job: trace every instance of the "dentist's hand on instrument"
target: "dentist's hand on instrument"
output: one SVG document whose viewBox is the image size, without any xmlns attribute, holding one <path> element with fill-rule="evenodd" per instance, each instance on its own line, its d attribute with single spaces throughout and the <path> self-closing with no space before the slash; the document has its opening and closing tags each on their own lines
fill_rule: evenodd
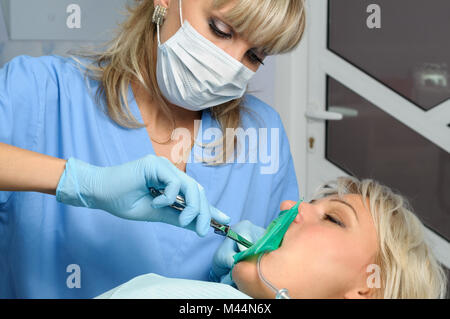
<svg viewBox="0 0 450 319">
<path fill-rule="evenodd" d="M 209 229 L 211 217 L 223 224 L 229 223 L 230 218 L 209 204 L 202 186 L 193 179 L 178 169 L 166 158 L 149 155 L 141 159 L 118 166 L 106 167 L 94 166 L 71 157 L 67 162 L 56 191 L 56 197 L 59 202 L 71 205 L 103 210 L 122 218 L 141 221 L 161 222 L 187 228 L 196 231 L 199 236 L 205 236 Z M 174 203 L 176 197 L 180 192 L 185 196 L 187 206 L 181 213 L 168 206 Z M 149 192 L 149 187 L 161 188 L 165 189 L 164 194 L 153 199 Z"/>
<path fill-rule="evenodd" d="M 245 247 L 237 243 L 230 238 L 226 238 L 219 247 L 213 258 L 213 265 L 210 274 L 210 280 L 230 285 L 233 285 L 230 272 L 234 262 L 233 256 L 239 252 L 246 249 Z M 231 227 L 237 233 L 253 243 L 254 243 L 266 233 L 264 228 L 254 225 L 249 220 L 244 220 Z"/>
</svg>

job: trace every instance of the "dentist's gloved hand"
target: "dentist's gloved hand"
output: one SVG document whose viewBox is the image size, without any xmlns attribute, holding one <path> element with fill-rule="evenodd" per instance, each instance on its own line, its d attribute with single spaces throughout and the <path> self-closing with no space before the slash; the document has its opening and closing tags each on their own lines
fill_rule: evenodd
<svg viewBox="0 0 450 319">
<path fill-rule="evenodd" d="M 231 278 L 231 271 L 234 261 L 233 256 L 239 252 L 248 249 L 229 238 L 226 238 L 215 253 L 213 260 L 213 265 L 210 274 L 210 281 L 220 282 L 229 285 L 233 285 Z M 266 230 L 264 228 L 254 225 L 249 220 L 244 220 L 231 227 L 237 233 L 253 243 L 263 236 Z"/>
<path fill-rule="evenodd" d="M 151 155 L 119 166 L 105 167 L 94 166 L 71 157 L 67 162 L 56 191 L 56 197 L 59 202 L 71 205 L 103 210 L 119 217 L 132 220 L 160 222 L 195 230 L 199 236 L 205 236 L 209 229 L 211 217 L 223 224 L 229 223 L 230 218 L 209 204 L 202 186 L 193 179 L 178 169 L 166 158 Z M 168 206 L 174 203 L 176 197 L 180 192 L 184 195 L 186 202 L 186 207 L 181 213 Z M 149 187 L 165 188 L 164 194 L 155 198 L 151 197 Z"/>
</svg>

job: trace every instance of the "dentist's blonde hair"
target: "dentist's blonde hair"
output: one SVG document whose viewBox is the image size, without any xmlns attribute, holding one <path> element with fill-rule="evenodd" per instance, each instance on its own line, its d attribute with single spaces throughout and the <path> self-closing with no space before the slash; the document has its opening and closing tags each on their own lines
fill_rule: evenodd
<svg viewBox="0 0 450 319">
<path fill-rule="evenodd" d="M 173 117 L 158 87 L 156 76 L 156 26 L 152 21 L 154 6 L 154 0 L 134 0 L 134 6 L 127 6 L 127 18 L 118 30 L 116 37 L 100 52 L 77 53 L 77 55 L 92 60 L 92 64 L 84 64 L 77 57 L 73 58 L 87 68 L 87 74 L 92 78 L 101 82 L 97 95 L 97 99 L 104 98 L 106 103 L 106 112 L 112 120 L 121 126 L 129 128 L 139 128 L 144 126 L 135 119 L 130 110 L 127 97 L 128 88 L 132 80 L 140 83 L 159 106 L 166 116 L 173 121 Z M 234 7 L 226 13 L 225 18 L 237 33 L 241 34 L 251 43 L 270 55 L 285 53 L 294 49 L 300 41 L 304 32 L 306 19 L 304 0 L 239 0 Z M 213 118 L 217 120 L 225 136 L 227 128 L 235 129 L 240 125 L 243 97 L 211 108 Z M 225 142 L 226 148 L 222 163 L 234 152 L 227 147 L 234 147 L 235 143 Z M 213 8 L 221 8 L 231 0 L 212 0 Z"/>
<path fill-rule="evenodd" d="M 354 194 L 361 195 L 364 204 L 369 203 L 368 209 L 372 215 L 377 233 L 379 248 L 375 262 L 381 269 L 382 284 L 380 289 L 373 288 L 373 298 L 398 299 L 421 298 L 445 298 L 447 281 L 445 271 L 433 254 L 424 237 L 424 226 L 413 212 L 411 207 L 404 197 L 394 192 L 388 187 L 370 179 L 359 180 L 352 177 L 341 177 L 334 181 L 321 186 L 314 199 L 335 195 L 341 197 L 347 194 Z"/>
</svg>

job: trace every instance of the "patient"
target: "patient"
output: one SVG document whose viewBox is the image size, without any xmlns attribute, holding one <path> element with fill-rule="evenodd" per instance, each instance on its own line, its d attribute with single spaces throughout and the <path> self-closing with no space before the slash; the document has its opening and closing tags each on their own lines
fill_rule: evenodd
<svg viewBox="0 0 450 319">
<path fill-rule="evenodd" d="M 394 193 L 388 188 L 372 180 L 360 181 L 354 178 L 343 177 L 320 188 L 317 194 L 310 203 L 302 202 L 298 208 L 298 213 L 285 234 L 280 248 L 264 255 L 260 265 L 265 278 L 277 288 L 287 288 L 291 298 L 443 298 L 446 291 L 446 277 L 442 267 L 436 260 L 424 239 L 423 225 L 412 212 L 404 198 Z M 99 297 L 138 298 L 243 298 L 247 297 L 260 298 L 274 298 L 275 294 L 258 276 L 255 257 L 237 263 L 232 272 L 232 277 L 239 290 L 223 284 L 166 278 L 151 274 L 138 277 L 123 286 L 121 294 L 115 294 L 120 288 L 107 293 Z M 166 281 L 173 289 L 165 289 L 163 295 L 158 293 L 151 278 L 157 278 L 159 283 L 156 288 L 160 291 Z M 296 202 L 286 201 L 281 204 L 281 210 L 287 210 L 294 206 Z M 196 287 L 193 292 L 189 287 Z"/>
</svg>

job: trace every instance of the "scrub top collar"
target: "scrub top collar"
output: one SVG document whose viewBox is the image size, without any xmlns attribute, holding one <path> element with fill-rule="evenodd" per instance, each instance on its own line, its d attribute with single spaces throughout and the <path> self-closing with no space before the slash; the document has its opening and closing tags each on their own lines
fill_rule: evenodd
<svg viewBox="0 0 450 319">
<path fill-rule="evenodd" d="M 156 155 L 152 142 L 145 127 L 138 129 L 129 129 L 126 134 L 118 134 L 121 136 L 116 136 L 117 140 L 120 140 L 123 158 L 125 163 L 145 156 L 151 154 Z M 194 163 L 194 154 L 201 154 L 202 150 L 202 142 L 203 131 L 211 127 L 218 127 L 217 123 L 212 119 L 210 110 L 204 110 L 202 113 L 201 119 L 194 145 L 189 154 L 190 161 L 186 164 L 186 171 L 189 175 L 189 171 L 191 168 L 191 163 Z M 139 108 L 136 101 L 132 88 L 130 83 L 128 90 L 128 101 L 131 113 L 140 123 L 144 122 Z M 141 147 L 130 149 L 130 138 L 135 140 L 135 143 L 131 143 L 134 145 L 138 145 Z"/>
</svg>

